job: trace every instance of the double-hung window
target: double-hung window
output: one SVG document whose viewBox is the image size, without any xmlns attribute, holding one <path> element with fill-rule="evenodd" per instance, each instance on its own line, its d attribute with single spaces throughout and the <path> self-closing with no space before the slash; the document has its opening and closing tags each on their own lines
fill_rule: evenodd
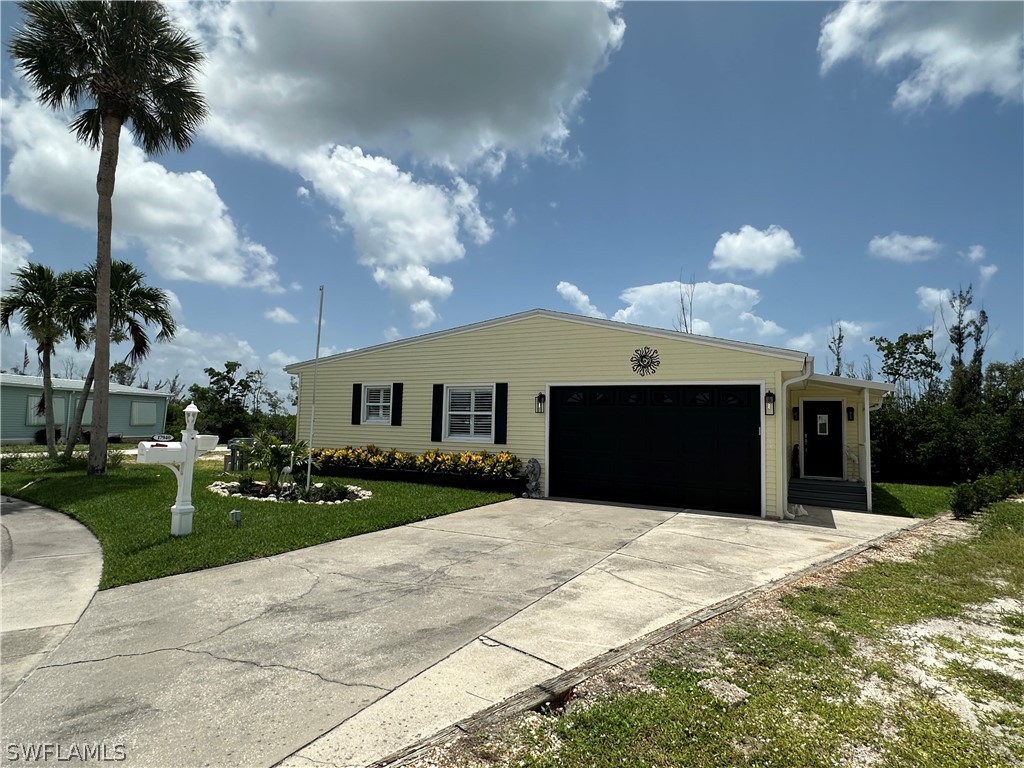
<svg viewBox="0 0 1024 768">
<path fill-rule="evenodd" d="M 449 440 L 466 440 L 493 441 L 494 427 L 494 385 L 476 385 L 474 386 L 451 386 L 447 388 L 445 429 L 445 438 Z"/>
<path fill-rule="evenodd" d="M 363 392 L 363 423 L 391 424 L 392 394 L 392 385 L 386 385 L 365 385 Z"/>
</svg>

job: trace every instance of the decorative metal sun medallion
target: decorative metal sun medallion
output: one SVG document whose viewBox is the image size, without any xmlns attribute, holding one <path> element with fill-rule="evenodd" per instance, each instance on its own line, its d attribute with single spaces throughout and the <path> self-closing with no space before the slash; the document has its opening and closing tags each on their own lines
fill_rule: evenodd
<svg viewBox="0 0 1024 768">
<path fill-rule="evenodd" d="M 659 354 L 657 350 L 647 346 L 636 349 L 630 360 L 633 371 L 641 376 L 652 375 L 656 372 L 660 364 Z"/>
</svg>

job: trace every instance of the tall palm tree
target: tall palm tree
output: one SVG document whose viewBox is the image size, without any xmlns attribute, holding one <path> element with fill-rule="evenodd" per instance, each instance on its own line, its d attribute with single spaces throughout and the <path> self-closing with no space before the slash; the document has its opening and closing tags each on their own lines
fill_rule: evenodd
<svg viewBox="0 0 1024 768">
<path fill-rule="evenodd" d="M 20 315 L 23 328 L 36 344 L 41 361 L 43 378 L 43 403 L 48 452 L 51 459 L 57 459 L 51 361 L 56 346 L 68 333 L 67 319 L 62 310 L 64 298 L 67 294 L 68 276 L 64 274 L 56 274 L 50 267 L 31 262 L 12 273 L 13 285 L 8 294 L 0 298 L 0 329 L 9 335 L 11 318 L 16 314 Z"/>
<path fill-rule="evenodd" d="M 174 337 L 177 327 L 170 310 L 170 298 L 163 290 L 147 285 L 145 281 L 146 275 L 133 265 L 116 259 L 112 264 L 110 317 L 111 339 L 117 343 L 130 340 L 132 346 L 124 360 L 135 365 L 148 355 L 152 348 L 146 326 L 158 327 L 156 341 L 167 341 Z M 65 299 L 69 325 L 79 349 L 85 347 L 93 335 L 91 326 L 95 318 L 95 306 L 92 300 L 96 296 L 97 267 L 91 267 L 70 274 Z M 68 426 L 65 456 L 70 458 L 79 435 L 86 406 L 97 368 L 97 356 L 94 354 L 72 421 Z"/>
<path fill-rule="evenodd" d="M 10 42 L 9 51 L 17 66 L 38 92 L 39 101 L 55 110 L 80 109 L 70 126 L 80 140 L 101 151 L 96 186 L 98 198 L 97 219 L 95 392 L 93 418 L 95 440 L 90 441 L 89 474 L 105 474 L 106 464 L 111 326 L 110 305 L 112 208 L 121 126 L 128 125 L 136 142 L 150 155 L 169 149 L 186 150 L 208 110 L 194 80 L 205 57 L 198 43 L 174 26 L 162 4 L 145 0 L 129 2 L 29 0 L 19 3 L 25 19 Z"/>
</svg>

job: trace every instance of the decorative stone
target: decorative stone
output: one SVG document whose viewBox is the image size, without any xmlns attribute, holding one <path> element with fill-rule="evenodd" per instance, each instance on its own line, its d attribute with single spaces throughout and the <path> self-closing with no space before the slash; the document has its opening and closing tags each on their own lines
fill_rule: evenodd
<svg viewBox="0 0 1024 768">
<path fill-rule="evenodd" d="M 530 458 L 527 462 L 523 471 L 527 479 L 526 490 L 524 497 L 529 498 L 541 498 L 540 483 L 540 479 L 541 467 L 539 461 L 535 458 Z"/>
</svg>

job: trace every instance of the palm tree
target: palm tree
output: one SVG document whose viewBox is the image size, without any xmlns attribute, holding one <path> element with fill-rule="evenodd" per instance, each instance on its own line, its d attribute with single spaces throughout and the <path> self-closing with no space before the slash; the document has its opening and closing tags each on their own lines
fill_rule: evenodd
<svg viewBox="0 0 1024 768">
<path fill-rule="evenodd" d="M 68 333 L 67 319 L 63 311 L 63 301 L 67 294 L 68 276 L 64 274 L 58 275 L 49 267 L 36 263 L 29 263 L 12 273 L 13 286 L 8 294 L 0 298 L 0 329 L 9 335 L 11 318 L 16 314 L 20 315 L 22 326 L 35 343 L 41 360 L 43 379 L 43 404 L 48 452 L 51 459 L 57 459 L 53 397 L 51 359 L 57 345 Z"/>
<path fill-rule="evenodd" d="M 126 362 L 135 365 L 149 355 L 151 344 L 146 328 L 151 325 L 159 328 L 156 341 L 167 341 L 174 337 L 177 327 L 170 310 L 170 298 L 163 290 L 147 285 L 145 281 L 146 275 L 130 263 L 118 260 L 112 262 L 110 318 L 111 338 L 116 343 L 131 341 L 132 346 L 125 358 Z M 87 269 L 70 274 L 65 302 L 67 306 L 68 322 L 79 348 L 86 346 L 93 333 L 90 327 L 95 317 L 95 306 L 91 299 L 96 295 L 97 267 L 91 266 Z M 68 429 L 65 456 L 70 458 L 78 438 L 86 406 L 97 368 L 97 354 L 86 377 L 82 393 Z"/>
<path fill-rule="evenodd" d="M 194 81 L 204 57 L 199 44 L 174 26 L 161 3 L 144 0 L 134 2 L 30 0 L 19 3 L 25 19 L 8 46 L 18 68 L 36 89 L 40 102 L 56 110 L 81 109 L 70 125 L 80 140 L 101 151 L 96 184 L 98 199 L 95 316 L 96 350 L 95 356 L 94 439 L 90 443 L 89 474 L 105 474 L 106 468 L 111 323 L 110 304 L 112 205 L 121 129 L 127 123 L 136 142 L 150 155 L 172 148 L 182 151 L 188 147 L 208 108 Z"/>
</svg>

